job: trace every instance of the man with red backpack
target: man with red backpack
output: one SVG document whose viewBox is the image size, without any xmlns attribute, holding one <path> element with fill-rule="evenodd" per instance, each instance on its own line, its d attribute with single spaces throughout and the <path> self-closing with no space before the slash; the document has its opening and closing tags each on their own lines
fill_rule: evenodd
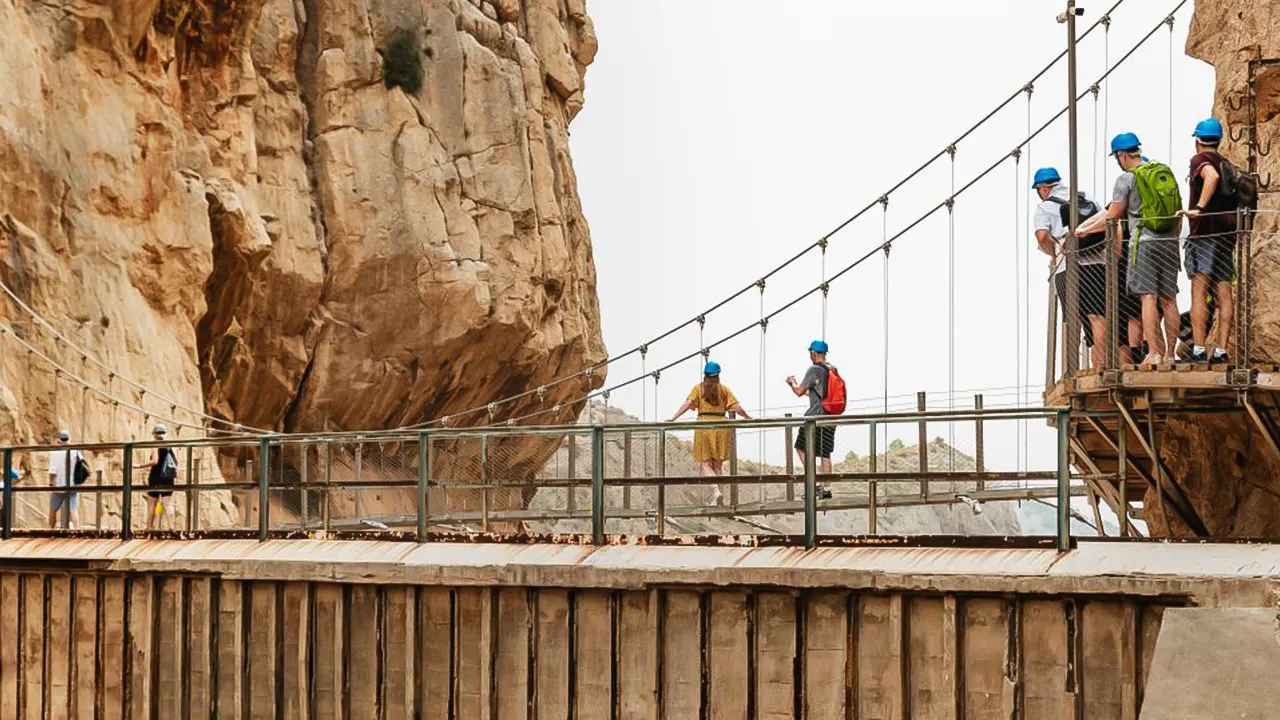
<svg viewBox="0 0 1280 720">
<path fill-rule="evenodd" d="M 846 387 L 836 368 L 827 362 L 828 344 L 821 340 L 814 340 L 809 347 L 810 367 L 799 383 L 794 376 L 789 376 L 786 382 L 797 397 L 809 397 L 809 407 L 804 414 L 808 416 L 840 415 L 845 409 Z M 818 463 L 818 473 L 829 474 L 833 471 L 831 457 L 834 448 L 835 426 L 817 426 L 815 430 L 815 441 L 814 456 Z M 800 432 L 794 446 L 803 467 L 808 449 L 805 434 Z M 830 500 L 832 493 L 823 483 L 817 487 L 817 498 Z"/>
</svg>

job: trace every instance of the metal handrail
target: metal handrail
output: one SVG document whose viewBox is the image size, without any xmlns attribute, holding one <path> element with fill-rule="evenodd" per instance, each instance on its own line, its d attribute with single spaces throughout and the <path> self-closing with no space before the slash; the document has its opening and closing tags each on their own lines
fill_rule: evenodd
<svg viewBox="0 0 1280 720">
<path fill-rule="evenodd" d="M 818 427 L 877 426 L 912 423 L 1042 419 L 1056 422 L 1058 430 L 1058 462 L 1055 470 L 1003 473 L 980 469 L 970 472 L 930 472 L 926 467 L 900 472 L 819 472 L 813 452 L 807 454 L 801 474 L 732 476 L 732 481 L 751 484 L 804 482 L 805 490 L 803 505 L 806 548 L 817 545 L 818 480 L 869 483 L 905 480 L 921 483 L 921 497 L 928 501 L 927 486 L 933 483 L 1019 479 L 1056 479 L 1058 501 L 1057 547 L 1064 550 L 1070 546 L 1069 528 L 1071 481 L 1097 477 L 1071 474 L 1069 442 L 1071 418 L 1109 417 L 1115 413 L 1076 411 L 1066 408 L 1023 408 L 950 411 L 923 411 L 875 415 L 819 416 L 716 421 L 508 427 L 352 433 L 344 436 L 281 435 L 250 438 L 207 438 L 162 442 L 2 447 L 3 471 L 8 478 L 16 452 L 106 452 L 119 450 L 122 454 L 122 484 L 60 487 L 18 487 L 6 482 L 0 536 L 13 537 L 13 497 L 41 492 L 84 493 L 98 497 L 117 492 L 123 493 L 121 539 L 132 538 L 132 501 L 134 494 L 148 489 L 133 482 L 134 451 L 150 448 L 258 448 L 257 482 L 218 483 L 189 481 L 174 488 L 174 492 L 228 491 L 257 492 L 257 528 L 260 541 L 269 538 L 271 489 L 320 490 L 417 489 L 417 538 L 427 541 L 429 487 L 488 489 L 498 487 L 574 487 L 574 479 L 519 482 L 503 485 L 501 479 L 486 475 L 482 483 L 446 483 L 432 477 L 432 441 L 474 438 L 567 436 L 591 438 L 591 538 L 596 545 L 605 542 L 605 491 L 607 486 L 645 485 L 659 488 L 659 518 L 663 513 L 661 495 L 667 486 L 698 484 L 706 478 L 667 476 L 614 478 L 605 478 L 605 439 L 608 433 L 658 432 L 660 441 L 672 430 L 759 429 L 799 429 L 813 448 Z M 415 480 L 346 481 L 271 483 L 271 455 L 289 445 L 302 444 L 332 445 L 345 439 L 363 443 L 417 443 L 419 461 Z"/>
</svg>

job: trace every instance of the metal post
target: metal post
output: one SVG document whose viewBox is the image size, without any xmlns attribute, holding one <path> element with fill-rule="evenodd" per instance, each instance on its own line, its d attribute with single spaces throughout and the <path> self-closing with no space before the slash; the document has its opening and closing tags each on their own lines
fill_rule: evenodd
<svg viewBox="0 0 1280 720">
<path fill-rule="evenodd" d="M 300 468 L 300 475 L 301 493 L 300 497 L 301 513 L 301 525 L 304 532 L 309 525 L 309 498 L 310 492 L 308 487 L 309 475 L 308 471 L 309 459 L 309 444 L 304 443 L 301 447 Z"/>
<path fill-rule="evenodd" d="M 194 529 L 193 524 L 193 519 L 197 511 L 197 496 L 196 492 L 193 488 L 194 462 L 192 446 L 187 446 L 186 451 L 186 483 L 188 487 L 187 496 L 187 531 L 191 533 Z M 97 504 L 101 504 L 101 494 L 97 494 Z"/>
<path fill-rule="evenodd" d="M 133 443 L 125 443 L 122 448 L 123 456 L 122 495 L 121 518 L 122 527 L 121 536 L 123 540 L 130 540 L 132 536 L 132 503 Z"/>
<path fill-rule="evenodd" d="M 201 458 L 195 458 L 193 462 L 192 479 L 192 484 L 197 487 L 200 485 L 201 465 Z M 189 524 L 193 532 L 198 531 L 199 527 L 199 508 L 197 500 L 195 512 L 190 517 Z M 197 495 L 199 491 L 194 491 Z"/>
<path fill-rule="evenodd" d="M 326 534 L 330 531 L 331 525 L 331 514 L 330 487 L 332 476 L 332 443 L 325 441 L 325 474 L 324 481 L 325 487 L 322 492 L 323 496 L 322 513 L 322 526 L 323 530 Z"/>
<path fill-rule="evenodd" d="M 626 481 L 623 488 L 623 508 L 629 510 L 631 507 L 631 487 L 630 483 L 632 472 L 632 432 L 629 430 L 624 432 L 623 441 L 623 475 Z"/>
<path fill-rule="evenodd" d="M 1054 389 L 1056 382 L 1056 365 L 1058 334 L 1057 330 L 1058 320 L 1058 303 L 1056 287 L 1053 277 L 1051 277 L 1048 286 L 1047 322 L 1045 388 L 1046 394 Z"/>
<path fill-rule="evenodd" d="M 976 394 L 974 400 L 974 405 L 976 413 L 975 424 L 975 468 L 978 473 L 985 472 L 985 450 L 983 414 L 984 406 L 984 398 L 983 394 Z M 978 491 L 985 491 L 985 480 L 978 480 L 976 486 Z"/>
<path fill-rule="evenodd" d="M 925 474 L 929 471 L 927 425 L 926 421 L 922 420 L 918 424 L 918 471 Z M 918 392 L 917 397 L 917 410 L 922 413 L 927 412 L 927 398 L 925 392 Z M 922 478 L 919 483 L 919 493 L 922 500 L 928 500 L 928 483 Z"/>
<path fill-rule="evenodd" d="M 235 491 L 243 500 L 241 512 L 241 523 L 246 529 L 251 527 L 250 518 L 250 496 L 247 491 Z M 254 477 L 254 463 L 251 459 L 246 461 L 245 466 L 244 481 L 247 482 Z"/>
<path fill-rule="evenodd" d="M 1104 335 L 1105 369 L 1111 371 L 1118 370 L 1120 366 L 1118 349 L 1119 343 L 1118 333 L 1123 329 L 1118 328 L 1118 306 L 1120 289 L 1118 287 L 1120 237 L 1114 220 L 1109 220 L 1106 225 L 1105 252 L 1105 271 L 1106 275 L 1105 288 L 1105 328 Z"/>
<path fill-rule="evenodd" d="M 569 434 L 567 439 L 568 443 L 567 454 L 567 493 L 566 502 L 567 514 L 571 519 L 576 509 L 576 487 L 575 487 L 577 456 L 577 437 L 573 434 Z"/>
<path fill-rule="evenodd" d="M 729 470 L 729 477 L 735 477 L 738 475 L 738 457 L 737 434 L 736 428 L 730 431 L 730 447 Z M 739 484 L 735 481 L 730 484 L 730 494 L 729 503 L 731 507 L 736 509 L 739 503 Z M 730 420 L 735 416 L 730 412 Z"/>
<path fill-rule="evenodd" d="M 363 498 L 363 494 L 359 484 L 362 482 L 362 469 L 363 443 L 361 438 L 357 438 L 354 460 L 355 472 L 355 479 L 354 498 L 356 518 L 357 522 L 364 520 Z"/>
<path fill-rule="evenodd" d="M 1070 499 L 1069 485 L 1070 481 L 1070 408 L 1057 411 L 1058 446 L 1057 487 L 1057 550 L 1064 552 L 1070 549 L 1069 507 Z"/>
<path fill-rule="evenodd" d="M 786 500 L 790 502 L 794 501 L 794 483 L 792 479 L 795 473 L 794 464 L 794 434 L 793 427 L 789 425 L 785 427 L 785 473 L 787 478 L 786 487 Z M 787 418 L 792 418 L 792 413 L 787 413 L 783 416 Z"/>
<path fill-rule="evenodd" d="M 1077 229 L 1079 208 L 1077 81 L 1077 51 L 1076 18 L 1084 12 L 1076 7 L 1076 0 L 1067 0 L 1067 10 L 1058 20 L 1066 23 L 1068 38 L 1068 101 L 1070 213 L 1065 246 L 1066 258 L 1065 338 L 1066 352 L 1065 376 L 1072 379 L 1079 368 L 1080 327 L 1079 304 L 1079 266 Z"/>
<path fill-rule="evenodd" d="M 100 531 L 102 529 L 103 509 L 103 502 L 104 498 L 101 492 L 95 494 L 95 529 Z M 95 486 L 100 488 L 102 484 L 103 473 L 100 469 L 95 472 Z"/>
<path fill-rule="evenodd" d="M 1117 422 L 1118 486 L 1121 514 L 1121 535 L 1127 538 L 1130 534 L 1129 511 L 1129 503 L 1127 489 L 1127 469 L 1128 464 L 1127 441 L 1128 430 L 1123 420 L 1118 418 Z"/>
<path fill-rule="evenodd" d="M 604 480 L 605 451 L 604 442 L 604 427 L 596 424 L 592 429 L 592 543 L 598 545 L 604 544 L 605 528 L 604 497 L 605 493 Z"/>
<path fill-rule="evenodd" d="M 816 546 L 816 452 L 816 425 L 814 420 L 807 419 L 803 428 L 806 451 L 804 455 L 805 488 L 804 495 L 804 519 L 805 547 L 810 550 Z"/>
<path fill-rule="evenodd" d="M 657 534 L 660 536 L 665 534 L 666 487 L 662 479 L 665 478 L 666 468 L 666 438 L 665 429 L 659 432 L 656 463 L 657 475 L 659 482 L 657 489 L 657 516 L 656 520 Z"/>
<path fill-rule="evenodd" d="M 268 538 L 269 520 L 269 491 L 270 469 L 270 440 L 264 437 L 260 442 L 258 493 L 258 539 L 265 542 Z"/>
<path fill-rule="evenodd" d="M 61 492 L 63 496 L 58 521 L 62 529 L 69 529 L 70 525 L 72 492 L 74 487 L 74 467 L 72 463 L 72 451 L 68 448 L 64 453 L 64 487 Z"/>
<path fill-rule="evenodd" d="M 13 483 L 12 479 L 13 461 L 13 450 L 6 447 L 3 452 L 3 470 L 4 476 L 3 505 L 2 518 L 0 518 L 0 532 L 5 540 L 12 538 L 13 522 Z"/>
<path fill-rule="evenodd" d="M 490 497 L 489 480 L 490 476 L 489 469 L 488 440 L 488 434 L 481 434 L 481 460 L 481 528 L 483 532 L 489 532 L 489 521 Z"/>
<path fill-rule="evenodd" d="M 430 439 L 428 431 L 420 431 L 418 441 L 417 505 L 416 512 L 418 542 L 423 542 L 427 539 L 428 531 L 428 499 L 430 468 L 430 459 L 429 447 Z"/>
<path fill-rule="evenodd" d="M 869 482 L 868 497 L 868 533 L 872 535 L 877 534 L 878 496 L 878 483 L 874 479 Z M 870 445 L 869 470 L 873 473 L 878 472 L 878 459 L 877 444 L 878 424 L 873 421 L 870 425 Z"/>
</svg>

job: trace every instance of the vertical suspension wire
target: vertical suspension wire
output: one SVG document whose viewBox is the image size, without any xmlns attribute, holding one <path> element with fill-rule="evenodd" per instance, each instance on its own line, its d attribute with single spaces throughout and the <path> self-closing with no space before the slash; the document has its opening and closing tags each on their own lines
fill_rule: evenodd
<svg viewBox="0 0 1280 720">
<path fill-rule="evenodd" d="M 883 346 L 883 391 L 884 401 L 883 412 L 887 414 L 889 410 L 888 404 L 889 390 L 889 367 L 890 289 L 890 254 L 891 248 L 888 241 L 887 216 L 889 199 L 887 194 L 879 198 L 882 206 L 882 238 L 883 260 L 883 333 L 884 337 Z"/>
<path fill-rule="evenodd" d="M 1169 28 L 1168 42 L 1169 48 L 1168 83 L 1168 134 L 1169 142 L 1166 162 L 1173 163 L 1174 154 L 1174 94 L 1175 90 L 1174 79 L 1174 39 L 1175 19 L 1174 15 L 1169 15 L 1164 22 Z"/>
<path fill-rule="evenodd" d="M 822 287 L 821 310 L 821 330 L 820 339 L 825 342 L 827 338 L 828 296 L 828 289 L 826 278 L 826 270 L 825 270 L 827 255 L 828 239 L 824 237 L 819 241 L 820 251 L 820 286 Z"/>
<path fill-rule="evenodd" d="M 1098 167 L 1099 147 L 1099 101 L 1100 87 L 1096 83 L 1089 88 L 1093 98 L 1093 141 L 1092 164 L 1092 198 L 1097 202 L 1102 196 L 1099 191 Z"/>
<path fill-rule="evenodd" d="M 1109 15 L 1104 15 L 1100 21 L 1104 28 L 1104 66 L 1103 70 L 1106 75 L 1103 80 L 1104 99 L 1103 104 L 1103 140 L 1109 142 L 1109 112 L 1110 84 L 1111 80 L 1110 73 L 1109 48 L 1111 19 Z M 1110 163 L 1103 161 L 1102 186 L 1105 193 L 1109 194 L 1109 183 L 1108 178 Z"/>
<path fill-rule="evenodd" d="M 1024 285 L 1021 332 L 1023 377 L 1020 381 L 1019 397 L 1022 405 L 1026 407 L 1030 402 L 1029 386 L 1030 382 L 1030 298 L 1031 280 L 1029 259 L 1031 254 L 1029 249 L 1022 254 L 1023 262 L 1020 282 Z M 1024 187 L 1030 187 L 1034 172 L 1032 152 L 1033 102 L 1034 85 L 1030 83 L 1026 86 L 1027 102 L 1026 145 L 1027 167 Z M 1019 422 L 1019 432 L 1021 436 L 1020 461 L 1020 469 L 1025 471 L 1029 463 L 1029 428 L 1026 420 L 1022 418 Z M 1032 237 L 1034 233 L 1032 213 L 1029 206 L 1025 211 L 1026 237 Z"/>
<path fill-rule="evenodd" d="M 1018 278 L 1024 241 L 1022 234 L 1022 187 L 1021 164 L 1022 151 L 1020 147 L 1011 151 L 1015 161 L 1013 178 L 1014 194 L 1013 198 L 1014 216 L 1014 231 L 1013 236 L 1015 248 L 1013 273 L 1015 297 L 1015 330 L 1016 346 L 1013 354 L 1015 365 L 1015 406 L 1022 406 L 1022 362 L 1020 354 L 1022 322 L 1022 288 Z"/>
<path fill-rule="evenodd" d="M 757 282 L 759 289 L 760 335 L 759 379 L 759 409 L 756 417 L 765 417 L 768 412 L 768 407 L 766 398 L 767 332 L 768 321 L 765 315 L 765 308 L 764 295 L 766 282 L 763 278 Z M 764 474 L 765 446 L 765 439 L 766 431 L 762 429 L 758 433 L 758 453 L 759 473 Z M 763 503 L 765 490 L 763 484 L 760 488 L 760 495 L 759 500 Z"/>
<path fill-rule="evenodd" d="M 948 309 L 948 410 L 954 411 L 955 371 L 955 222 L 954 209 L 955 201 L 956 147 L 953 143 L 947 150 L 950 157 L 950 194 L 947 201 L 948 215 L 948 292 L 949 296 Z M 949 471 L 954 472 L 954 422 L 949 422 Z"/>
</svg>

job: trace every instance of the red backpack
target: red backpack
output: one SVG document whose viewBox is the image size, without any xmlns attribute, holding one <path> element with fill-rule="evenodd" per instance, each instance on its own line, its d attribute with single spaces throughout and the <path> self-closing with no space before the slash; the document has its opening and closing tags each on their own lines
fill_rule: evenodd
<svg viewBox="0 0 1280 720">
<path fill-rule="evenodd" d="M 837 369 L 830 365 L 824 365 L 828 372 L 826 393 L 822 401 L 823 412 L 828 415 L 841 415 L 846 409 L 846 384 L 839 374 Z"/>
</svg>

